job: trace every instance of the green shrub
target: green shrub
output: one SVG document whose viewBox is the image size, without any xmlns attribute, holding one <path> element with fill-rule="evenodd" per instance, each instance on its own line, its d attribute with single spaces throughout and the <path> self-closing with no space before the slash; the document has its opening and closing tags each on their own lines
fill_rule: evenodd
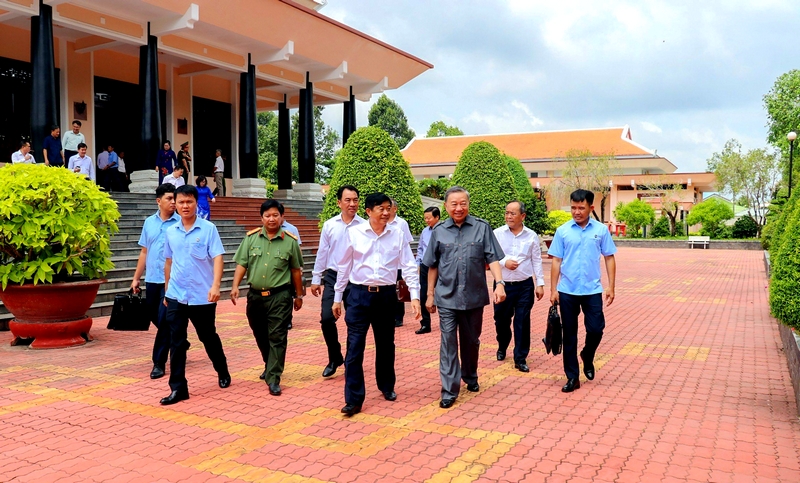
<svg viewBox="0 0 800 483">
<path fill-rule="evenodd" d="M 0 281 L 4 290 L 8 283 L 52 283 L 66 280 L 76 274 L 91 279 L 99 278 L 115 266 L 111 263 L 110 235 L 117 231 L 116 221 L 120 216 L 115 202 L 95 184 L 67 170 L 50 168 L 40 164 L 36 165 L 16 164 L 0 168 L 0 184 L 3 188 L 3 196 L 0 200 Z"/>
<path fill-rule="evenodd" d="M 770 305 L 773 315 L 785 324 L 800 330 L 800 327 L 800 277 L 800 217 L 797 199 L 793 197 L 791 209 L 785 209 L 784 213 L 792 212 L 787 221 L 783 239 L 778 247 L 773 243 L 772 250 L 777 255 L 770 258 L 772 263 L 769 296 Z"/>
<path fill-rule="evenodd" d="M 440 178 L 436 179 L 432 178 L 426 178 L 421 180 L 417 181 L 417 187 L 420 195 L 442 200 L 444 199 L 444 194 L 451 185 L 450 179 L 444 178 Z"/>
<path fill-rule="evenodd" d="M 738 239 L 751 238 L 755 238 L 758 234 L 759 227 L 756 221 L 749 215 L 745 215 L 736 220 L 736 221 L 732 227 L 732 238 Z"/>
<path fill-rule="evenodd" d="M 518 198 L 517 199 L 525 204 L 527 212 L 524 225 L 538 234 L 541 234 L 549 228 L 549 223 L 547 219 L 547 213 L 545 201 L 541 200 L 531 184 L 527 174 L 519 160 L 511 156 L 506 155 L 505 160 L 514 183 Z"/>
<path fill-rule="evenodd" d="M 553 210 L 547 213 L 548 221 L 548 228 L 542 233 L 545 235 L 554 235 L 556 230 L 562 225 L 572 220 L 572 216 L 571 213 L 561 210 Z"/>
<path fill-rule="evenodd" d="M 627 232 L 629 236 L 637 237 L 642 226 L 649 225 L 653 223 L 655 219 L 655 211 L 651 205 L 638 199 L 636 199 L 628 203 L 619 202 L 613 213 L 617 220 L 621 221 L 628 226 Z"/>
<path fill-rule="evenodd" d="M 668 216 L 660 216 L 656 222 L 653 226 L 650 232 L 650 237 L 655 238 L 662 238 L 671 236 L 670 229 L 670 224 Z"/>
<path fill-rule="evenodd" d="M 453 184 L 464 188 L 470 193 L 470 214 L 486 220 L 494 229 L 505 224 L 504 214 L 506 205 L 511 201 L 517 198 L 517 193 L 504 156 L 496 147 L 484 141 L 471 144 L 465 148 L 460 157 L 452 179 Z"/>
<path fill-rule="evenodd" d="M 320 217 L 320 225 L 340 212 L 337 205 L 336 192 L 340 186 L 348 184 L 357 187 L 361 194 L 362 203 L 358 214 L 366 217 L 363 200 L 368 194 L 381 192 L 395 199 L 398 204 L 398 214 L 408 222 L 412 233 L 419 234 L 424 227 L 423 212 L 421 199 L 407 161 L 403 157 L 393 139 L 382 129 L 375 127 L 362 127 L 353 133 L 346 144 L 339 152 L 322 213 Z"/>
<path fill-rule="evenodd" d="M 774 225 L 769 243 L 769 248 L 771 260 L 777 256 L 777 252 L 780 248 L 783 241 L 783 236 L 786 231 L 786 227 L 794 211 L 798 210 L 798 206 L 800 206 L 800 190 L 796 190 L 791 199 L 780 204 L 780 211 L 774 217 Z"/>
<path fill-rule="evenodd" d="M 717 198 L 710 198 L 692 207 L 687 218 L 688 225 L 702 224 L 701 234 L 713 238 L 723 238 L 726 234 L 722 224 L 725 221 L 733 218 L 734 214 L 730 204 L 723 201 Z"/>
</svg>

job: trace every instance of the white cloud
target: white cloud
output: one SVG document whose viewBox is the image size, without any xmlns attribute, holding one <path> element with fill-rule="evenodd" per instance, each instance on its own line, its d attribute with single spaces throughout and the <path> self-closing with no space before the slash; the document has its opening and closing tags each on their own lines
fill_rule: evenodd
<svg viewBox="0 0 800 483">
<path fill-rule="evenodd" d="M 643 129 L 648 132 L 660 134 L 663 132 L 662 128 L 653 123 L 645 121 L 643 121 L 640 123 Z"/>
<path fill-rule="evenodd" d="M 500 106 L 499 112 L 483 113 L 476 110 L 472 112 L 461 120 L 464 126 L 464 131 L 468 133 L 499 133 L 522 132 L 531 131 L 545 123 L 533 114 L 527 105 L 517 100 L 513 100 L 509 105 L 504 106 Z"/>
</svg>

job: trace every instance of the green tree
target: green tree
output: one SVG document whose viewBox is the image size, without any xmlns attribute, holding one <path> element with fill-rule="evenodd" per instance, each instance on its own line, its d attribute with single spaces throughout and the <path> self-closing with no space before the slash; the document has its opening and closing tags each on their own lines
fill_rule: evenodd
<svg viewBox="0 0 800 483">
<path fill-rule="evenodd" d="M 378 101 L 371 108 L 368 114 L 368 122 L 369 126 L 375 126 L 380 128 L 387 132 L 401 150 L 415 137 L 415 132 L 409 127 L 407 118 L 403 110 L 397 102 L 382 94 Z"/>
<path fill-rule="evenodd" d="M 787 225 L 781 242 L 772 247 L 774 255 L 770 257 L 772 263 L 771 278 L 769 286 L 769 301 L 773 315 L 785 324 L 800 330 L 800 299 L 797 295 L 800 291 L 800 234 L 800 210 L 797 206 L 797 198 L 793 196 L 793 206 L 785 208 L 784 213 L 790 213 L 791 216 L 787 217 Z"/>
<path fill-rule="evenodd" d="M 555 183 L 552 189 L 556 197 L 565 198 L 574 190 L 581 189 L 592 191 L 600 201 L 601 216 L 594 213 L 596 219 L 605 221 L 605 205 L 611 189 L 609 185 L 613 175 L 619 171 L 619 166 L 613 153 L 603 153 L 599 154 L 593 153 L 587 149 L 572 149 L 565 154 L 566 164 L 561 178 Z"/>
<path fill-rule="evenodd" d="M 320 218 L 320 224 L 339 213 L 336 197 L 336 192 L 340 186 L 348 184 L 358 188 L 363 198 L 372 193 L 381 192 L 395 199 L 398 204 L 398 215 L 404 218 L 409 224 L 411 231 L 417 235 L 424 227 L 422 202 L 409 165 L 390 136 L 384 131 L 376 127 L 363 127 L 353 133 L 344 147 L 339 151 L 331 179 L 330 186 Z M 362 202 L 359 214 L 366 217 Z"/>
<path fill-rule="evenodd" d="M 442 121 L 434 121 L 430 126 L 428 131 L 426 135 L 427 138 L 437 137 L 456 136 L 464 135 L 463 131 L 456 126 L 451 126 L 447 125 Z"/>
<path fill-rule="evenodd" d="M 451 181 L 447 178 L 427 178 L 417 181 L 417 185 L 420 195 L 443 200 L 445 192 L 448 190 L 451 185 Z"/>
<path fill-rule="evenodd" d="M 512 177 L 519 201 L 522 201 L 526 206 L 527 212 L 524 225 L 538 234 L 543 234 L 549 227 L 549 223 L 547 219 L 547 213 L 545 201 L 540 199 L 538 193 L 533 189 L 526 172 L 518 159 L 511 156 L 506 155 L 505 158 L 507 166 Z"/>
<path fill-rule="evenodd" d="M 767 112 L 768 121 L 767 125 L 768 131 L 767 141 L 771 144 L 779 148 L 781 152 L 782 172 L 784 179 L 788 180 L 789 143 L 786 136 L 791 131 L 800 133 L 800 69 L 794 69 L 778 77 L 770 90 L 763 98 L 765 108 Z M 796 180 L 800 174 L 800 163 L 794 163 L 794 171 L 793 176 Z M 798 141 L 795 141 L 795 156 L 797 153 Z"/>
<path fill-rule="evenodd" d="M 655 219 L 655 211 L 651 205 L 638 199 L 636 199 L 628 203 L 619 202 L 614 211 L 616 219 L 622 221 L 631 228 L 630 233 L 634 236 L 638 236 L 640 228 L 653 223 Z"/>
<path fill-rule="evenodd" d="M 665 178 L 661 178 L 650 184 L 646 185 L 646 189 L 652 192 L 653 196 L 658 197 L 660 211 L 668 224 L 667 227 L 669 232 L 667 236 L 676 236 L 676 229 L 677 219 L 680 209 L 680 202 L 684 195 L 686 190 L 683 185 L 669 182 Z"/>
<path fill-rule="evenodd" d="M 663 238 L 667 237 L 674 236 L 670 231 L 671 227 L 670 219 L 666 216 L 661 216 L 655 223 L 650 233 L 651 238 Z"/>
<path fill-rule="evenodd" d="M 453 174 L 452 183 L 466 189 L 470 196 L 470 215 L 486 219 L 494 229 L 505 223 L 504 214 L 506 205 L 518 196 L 504 155 L 493 145 L 484 141 L 471 144 L 465 148 L 460 157 Z"/>
<path fill-rule="evenodd" d="M 543 232 L 546 235 L 554 235 L 556 230 L 562 225 L 572 220 L 572 216 L 570 212 L 568 212 L 561 210 L 553 210 L 547 213 L 548 224 L 548 228 Z"/>
<path fill-rule="evenodd" d="M 729 204 L 717 198 L 710 198 L 694 206 L 686 218 L 688 225 L 702 224 L 701 234 L 709 236 L 713 238 L 719 238 L 723 236 L 723 222 L 734 217 L 733 210 Z"/>
</svg>

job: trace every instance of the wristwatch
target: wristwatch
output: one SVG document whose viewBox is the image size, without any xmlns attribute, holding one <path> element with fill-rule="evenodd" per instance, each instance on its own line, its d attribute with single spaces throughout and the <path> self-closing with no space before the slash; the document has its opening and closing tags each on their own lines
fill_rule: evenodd
<svg viewBox="0 0 800 483">
<path fill-rule="evenodd" d="M 506 284 L 504 280 L 503 280 L 496 281 L 497 284 L 505 286 Z"/>
</svg>

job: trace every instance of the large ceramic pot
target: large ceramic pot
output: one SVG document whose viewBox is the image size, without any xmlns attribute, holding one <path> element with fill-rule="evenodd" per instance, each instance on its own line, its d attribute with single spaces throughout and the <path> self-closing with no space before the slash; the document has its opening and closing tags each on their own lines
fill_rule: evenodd
<svg viewBox="0 0 800 483">
<path fill-rule="evenodd" d="M 31 339 L 30 347 L 36 349 L 59 348 L 82 345 L 92 338 L 89 334 L 93 319 L 86 314 L 96 297 L 100 285 L 107 280 L 101 279 L 84 281 L 43 284 L 7 285 L 6 289 L 0 292 L 0 296 L 6 308 L 16 317 L 8 324 L 14 338 L 10 345 L 16 345 Z"/>
</svg>

